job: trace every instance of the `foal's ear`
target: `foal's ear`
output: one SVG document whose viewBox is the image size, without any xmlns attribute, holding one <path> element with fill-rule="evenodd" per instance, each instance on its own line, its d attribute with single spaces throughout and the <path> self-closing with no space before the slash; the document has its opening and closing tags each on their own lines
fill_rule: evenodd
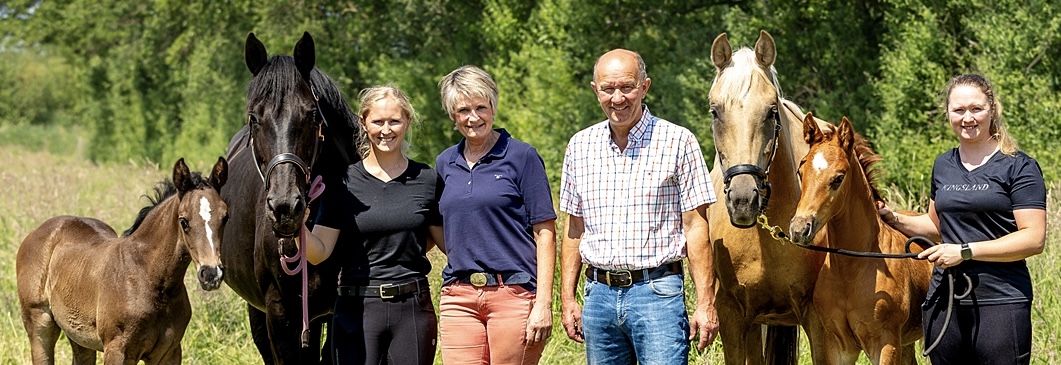
<svg viewBox="0 0 1061 365">
<path fill-rule="evenodd" d="M 775 61 L 776 55 L 775 42 L 770 34 L 764 30 L 761 30 L 760 36 L 755 45 L 755 51 L 756 61 L 763 70 L 769 70 Z"/>
<path fill-rule="evenodd" d="M 813 112 L 807 112 L 803 122 L 803 130 L 804 140 L 810 145 L 812 145 L 823 140 L 824 139 L 824 135 L 820 129 L 812 113 Z"/>
<path fill-rule="evenodd" d="M 307 81 L 311 80 L 310 76 L 315 64 L 315 50 L 314 41 L 312 37 L 308 32 L 304 32 L 304 34 L 300 40 L 296 43 L 293 54 L 295 60 L 296 66 L 303 78 Z"/>
<path fill-rule="evenodd" d="M 265 47 L 255 36 L 253 32 L 248 34 L 245 45 L 245 62 L 252 75 L 257 75 L 266 64 L 267 62 L 267 52 Z"/>
<path fill-rule="evenodd" d="M 194 189 L 194 185 L 191 180 L 191 174 L 182 157 L 174 164 L 172 180 L 178 192 L 178 196 L 182 197 L 185 193 Z"/>
<path fill-rule="evenodd" d="M 844 149 L 850 151 L 854 141 L 854 134 L 853 127 L 850 122 L 846 116 L 844 116 L 841 121 L 839 125 L 837 130 L 840 146 Z"/>
<path fill-rule="evenodd" d="M 730 63 L 732 56 L 732 49 L 726 33 L 722 33 L 717 36 L 713 42 L 711 50 L 711 58 L 717 70 L 720 70 L 724 68 Z"/>
<path fill-rule="evenodd" d="M 227 181 L 228 168 L 227 164 L 227 160 L 223 157 L 219 157 L 218 161 L 214 165 L 209 179 L 209 183 L 215 191 L 220 192 L 222 187 Z"/>
</svg>

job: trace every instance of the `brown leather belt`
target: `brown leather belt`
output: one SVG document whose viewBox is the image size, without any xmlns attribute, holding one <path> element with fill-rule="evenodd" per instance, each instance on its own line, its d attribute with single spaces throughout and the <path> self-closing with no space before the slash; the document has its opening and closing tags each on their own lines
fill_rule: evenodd
<svg viewBox="0 0 1061 365">
<path fill-rule="evenodd" d="M 665 276 L 684 273 L 680 260 L 653 268 L 634 270 L 606 270 L 588 266 L 585 270 L 585 274 L 587 278 L 614 287 L 629 287 L 636 283 Z"/>
<path fill-rule="evenodd" d="M 338 295 L 343 296 L 368 297 L 387 299 L 403 296 L 418 292 L 420 286 L 417 279 L 409 282 L 400 284 L 387 284 L 367 286 L 342 286 L 338 287 Z"/>
</svg>

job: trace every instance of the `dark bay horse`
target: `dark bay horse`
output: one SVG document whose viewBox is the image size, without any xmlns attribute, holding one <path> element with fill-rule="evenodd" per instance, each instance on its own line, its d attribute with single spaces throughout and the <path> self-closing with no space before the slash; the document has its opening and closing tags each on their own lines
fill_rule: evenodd
<svg viewBox="0 0 1061 365">
<path fill-rule="evenodd" d="M 246 124 L 232 139 L 228 147 L 232 181 L 222 195 L 231 209 L 231 221 L 226 228 L 226 242 L 222 249 L 223 262 L 228 271 L 224 281 L 248 303 L 248 313 L 253 339 L 266 364 L 315 364 L 321 361 L 320 342 L 321 323 L 326 321 L 334 303 L 339 267 L 328 261 L 310 266 L 300 275 L 308 275 L 308 308 L 311 324 L 307 347 L 302 347 L 302 281 L 298 275 L 287 275 L 281 266 L 278 249 L 288 256 L 296 256 L 297 250 L 292 238 L 299 233 L 307 209 L 312 209 L 307 193 L 310 176 L 322 176 L 326 182 L 345 172 L 347 165 L 359 159 L 354 142 L 358 126 L 355 115 L 333 81 L 315 67 L 315 51 L 313 38 L 306 32 L 295 46 L 293 56 L 279 55 L 268 57 L 264 46 L 251 32 L 246 39 L 245 60 L 252 75 L 247 94 Z"/>
<path fill-rule="evenodd" d="M 711 178 L 720 201 L 709 208 L 710 238 L 714 252 L 717 286 L 716 305 L 720 321 L 720 335 L 727 364 L 796 363 L 797 356 L 798 325 L 802 325 L 810 340 L 813 355 L 822 328 L 811 303 L 814 284 L 824 258 L 824 254 L 781 243 L 766 229 L 761 229 L 755 223 L 787 224 L 793 216 L 801 191 L 796 171 L 797 163 L 807 153 L 808 145 L 801 137 L 803 113 L 798 105 L 783 98 L 774 67 L 776 54 L 774 39 L 763 30 L 753 49 L 741 48 L 734 53 L 725 33 L 719 35 L 713 42 L 711 56 L 717 72 L 710 91 L 713 140 L 717 152 Z M 765 352 L 761 325 L 768 325 Z"/>
<path fill-rule="evenodd" d="M 204 290 L 214 290 L 220 286 L 223 275 L 219 251 L 228 210 L 219 193 L 227 174 L 226 161 L 220 157 L 207 181 L 190 171 L 181 158 L 175 165 L 171 182 L 163 182 L 158 186 L 151 206 L 142 209 L 133 226 L 119 237 L 111 226 L 94 218 L 63 216 L 51 218 L 29 234 L 20 245 L 16 260 L 17 287 L 22 319 L 30 340 L 33 364 L 54 364 L 54 347 L 62 331 L 68 336 L 75 364 L 96 364 L 97 351 L 103 352 L 105 364 L 135 364 L 142 360 L 148 364 L 176 364 L 181 362 L 182 351 L 180 343 L 191 315 L 191 307 L 183 279 L 191 261 L 198 266 L 198 280 Z"/>
<path fill-rule="evenodd" d="M 829 253 L 818 277 L 814 293 L 814 306 L 827 330 L 823 342 L 826 364 L 855 364 L 861 349 L 873 364 L 917 364 L 914 343 L 923 337 L 920 304 L 925 301 L 933 264 L 923 260 L 855 257 Z M 828 231 L 826 244 L 830 248 L 861 252 L 893 254 L 905 253 L 907 237 L 883 222 L 877 212 L 877 204 L 884 202 L 875 186 L 876 170 L 872 167 L 881 160 L 863 137 L 854 132 L 846 116 L 832 133 L 822 131 L 809 113 L 804 122 L 804 138 L 810 145 L 810 150 L 802 160 L 799 168 L 802 184 L 802 194 L 795 214 L 790 225 L 790 238 L 795 244 L 810 245 L 819 232 Z"/>
</svg>

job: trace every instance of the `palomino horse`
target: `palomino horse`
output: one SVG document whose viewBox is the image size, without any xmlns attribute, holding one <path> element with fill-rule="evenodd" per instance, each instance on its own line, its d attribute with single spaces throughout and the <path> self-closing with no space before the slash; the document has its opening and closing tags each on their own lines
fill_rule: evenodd
<svg viewBox="0 0 1061 365">
<path fill-rule="evenodd" d="M 49 219 L 25 238 L 19 248 L 16 260 L 17 286 L 22 319 L 30 341 L 33 364 L 54 364 L 54 348 L 61 332 L 65 332 L 73 348 L 73 364 L 96 364 L 96 351 L 102 351 L 105 364 L 135 364 L 142 360 L 148 364 L 175 364 L 181 362 L 182 351 L 180 343 L 191 315 L 191 308 L 183 279 L 191 261 L 198 265 L 198 280 L 204 290 L 214 290 L 220 286 L 223 274 L 219 250 L 228 210 L 218 193 L 227 176 L 226 161 L 221 157 L 214 166 L 208 181 L 189 171 L 182 158 L 174 165 L 172 182 L 159 183 L 151 206 L 142 209 L 133 226 L 119 238 L 111 226 L 97 219 L 82 217 L 60 216 Z"/>
<path fill-rule="evenodd" d="M 714 251 L 716 276 L 718 281 L 716 304 L 720 320 L 720 333 L 727 364 L 796 363 L 798 325 L 802 325 L 811 341 L 812 353 L 822 326 L 812 309 L 811 294 L 824 254 L 781 243 L 772 236 L 771 231 L 755 228 L 757 220 L 786 223 L 792 218 L 801 191 L 795 168 L 808 149 L 800 134 L 803 113 L 797 105 L 782 98 L 773 66 L 776 54 L 773 38 L 763 30 L 753 49 L 742 48 L 731 54 L 731 46 L 724 32 L 713 41 L 711 56 L 717 72 L 710 92 L 714 144 L 717 152 L 711 176 L 716 192 L 722 192 L 725 204 L 712 204 L 709 209 L 710 237 Z M 761 327 L 769 324 L 764 358 Z"/>
<path fill-rule="evenodd" d="M 827 364 L 854 364 L 861 349 L 874 364 L 916 364 L 914 343 L 922 337 L 920 304 L 925 300 L 932 269 L 931 263 L 919 260 L 853 257 L 829 253 L 818 277 L 814 294 L 814 306 L 823 322 L 827 333 L 822 340 Z M 907 237 L 883 222 L 877 212 L 877 202 L 883 202 L 875 185 L 875 171 L 872 166 L 881 160 L 862 136 L 855 133 L 845 116 L 834 132 L 822 132 L 809 112 L 804 122 L 804 137 L 811 148 L 798 169 L 802 178 L 802 192 L 796 212 L 790 224 L 790 240 L 796 244 L 810 245 L 818 232 L 828 231 L 827 244 L 830 248 L 873 253 L 900 253 L 905 251 Z"/>
<path fill-rule="evenodd" d="M 345 172 L 347 165 L 358 158 L 354 141 L 357 135 L 356 117 L 333 81 L 315 67 L 315 52 L 313 38 L 307 32 L 295 45 L 294 56 L 278 55 L 268 58 L 265 46 L 252 34 L 248 35 L 245 47 L 245 61 L 253 77 L 248 87 L 246 112 L 247 124 L 231 139 L 228 149 L 233 181 L 222 195 L 231 210 L 232 221 L 227 227 L 222 259 L 228 271 L 224 281 L 248 303 L 248 314 L 253 338 L 265 364 L 316 364 L 321 360 L 320 337 L 321 323 L 327 319 L 335 300 L 339 267 L 330 260 L 304 268 L 298 275 L 288 275 L 281 266 L 279 249 L 287 256 L 295 256 L 298 251 L 293 239 L 302 227 L 307 208 L 311 209 L 308 191 L 310 175 L 323 176 L 326 181 Z M 299 275 L 308 275 L 308 296 L 301 295 L 303 282 Z M 303 302 L 308 302 L 308 320 L 313 323 L 303 323 Z M 309 326 L 309 333 L 303 333 L 303 326 Z"/>
</svg>

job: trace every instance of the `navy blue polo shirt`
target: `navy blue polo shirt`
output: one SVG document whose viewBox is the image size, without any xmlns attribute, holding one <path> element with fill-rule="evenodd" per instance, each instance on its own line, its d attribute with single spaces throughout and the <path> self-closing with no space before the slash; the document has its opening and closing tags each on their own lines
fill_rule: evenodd
<svg viewBox="0 0 1061 365">
<path fill-rule="evenodd" d="M 550 188 L 543 160 L 533 147 L 515 139 L 504 129 L 497 129 L 501 136 L 491 150 L 473 168 L 469 167 L 462 154 L 465 144 L 463 138 L 458 144 L 443 151 L 436 159 L 436 170 L 445 185 L 438 205 L 442 215 L 448 264 L 443 271 L 443 286 L 475 272 L 504 273 L 525 272 L 536 278 L 537 270 L 537 252 L 532 228 L 534 224 L 556 219 Z M 533 292 L 536 288 L 536 282 L 524 286 Z"/>
</svg>

